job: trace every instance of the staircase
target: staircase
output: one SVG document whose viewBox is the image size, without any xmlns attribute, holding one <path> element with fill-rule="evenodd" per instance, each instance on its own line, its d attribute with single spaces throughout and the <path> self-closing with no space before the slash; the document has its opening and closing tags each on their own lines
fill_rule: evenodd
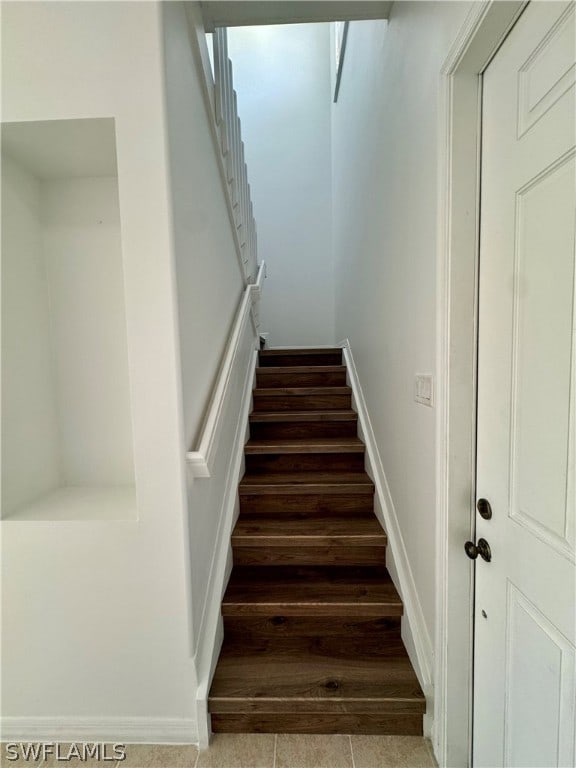
<svg viewBox="0 0 576 768">
<path fill-rule="evenodd" d="M 234 567 L 223 601 L 224 641 L 208 700 L 213 732 L 421 734 L 425 700 L 399 635 L 403 605 L 386 569 L 386 536 L 373 512 L 374 485 L 364 470 L 365 447 L 357 435 L 357 415 L 351 408 L 351 389 L 347 385 L 341 349 L 270 350 L 260 351 L 253 411 L 250 417 L 250 439 L 245 447 L 246 471 L 239 485 L 240 515 L 232 535 Z"/>
</svg>

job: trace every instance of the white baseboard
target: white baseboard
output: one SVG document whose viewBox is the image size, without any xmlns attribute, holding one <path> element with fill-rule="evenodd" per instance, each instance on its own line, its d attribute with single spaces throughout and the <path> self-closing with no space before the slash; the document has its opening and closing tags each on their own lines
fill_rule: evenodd
<svg viewBox="0 0 576 768">
<path fill-rule="evenodd" d="M 223 633 L 221 614 L 221 600 L 232 568 L 231 545 L 231 532 L 239 510 L 238 495 L 238 482 L 243 472 L 244 450 L 248 428 L 248 416 L 251 406 L 256 364 L 258 354 L 255 350 L 250 359 L 250 363 L 246 372 L 238 418 L 221 510 L 217 534 L 217 547 L 211 565 L 204 609 L 198 634 L 199 644 L 195 657 L 196 670 L 198 679 L 197 698 L 197 708 L 198 736 L 200 748 L 207 748 L 210 736 L 210 724 L 207 706 L 209 688 L 222 643 Z"/>
<path fill-rule="evenodd" d="M 367 469 L 375 484 L 375 511 L 380 518 L 386 531 L 388 539 L 387 564 L 392 578 L 400 594 L 404 604 L 404 619 L 402 623 L 402 638 L 427 699 L 429 713 L 433 711 L 432 691 L 433 649 L 431 640 L 426 624 L 389 487 L 351 350 L 349 341 L 345 340 L 342 344 L 349 381 L 358 413 L 360 434 L 366 445 Z M 425 716 L 425 729 L 429 732 L 431 727 L 430 718 Z"/>
<path fill-rule="evenodd" d="M 130 744 L 146 743 L 155 744 L 198 744 L 198 736 L 196 723 L 193 719 L 142 717 L 48 717 L 6 717 L 0 718 L 0 739 L 6 742 L 100 742 Z"/>
</svg>

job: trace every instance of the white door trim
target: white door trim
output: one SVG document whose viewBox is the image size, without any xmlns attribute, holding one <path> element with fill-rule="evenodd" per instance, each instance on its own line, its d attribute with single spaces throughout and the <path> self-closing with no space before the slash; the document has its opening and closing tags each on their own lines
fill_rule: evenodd
<svg viewBox="0 0 576 768">
<path fill-rule="evenodd" d="M 437 586 L 435 652 L 435 704 L 433 736 L 434 750 L 440 766 L 460 767 L 471 765 L 472 671 L 472 616 L 473 594 L 472 568 L 463 551 L 463 542 L 473 534 L 475 490 L 476 344 L 481 96 L 481 75 L 525 6 L 527 0 L 489 1 L 473 5 L 441 69 L 438 144 L 437 340 L 437 425 L 436 570 Z"/>
</svg>

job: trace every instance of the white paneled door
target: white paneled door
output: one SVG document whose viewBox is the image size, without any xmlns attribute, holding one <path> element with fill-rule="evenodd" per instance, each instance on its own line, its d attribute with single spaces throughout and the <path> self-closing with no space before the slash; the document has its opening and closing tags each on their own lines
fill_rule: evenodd
<svg viewBox="0 0 576 768">
<path fill-rule="evenodd" d="M 473 760 L 475 768 L 497 767 L 546 768 L 575 765 L 575 470 L 576 369 L 575 328 L 575 4 L 531 1 L 487 69 L 483 81 L 482 172 L 480 250 L 477 480 L 476 551 L 476 578 Z"/>
</svg>

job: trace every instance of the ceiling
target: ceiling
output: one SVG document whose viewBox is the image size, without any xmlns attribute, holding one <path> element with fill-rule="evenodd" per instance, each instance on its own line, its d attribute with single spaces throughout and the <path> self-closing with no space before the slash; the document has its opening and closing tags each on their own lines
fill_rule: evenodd
<svg viewBox="0 0 576 768">
<path fill-rule="evenodd" d="M 327 0 L 301 0 L 293 2 L 283 0 L 245 1 L 217 1 L 200 3 L 206 32 L 211 32 L 217 27 L 248 26 L 266 24 L 280 24 L 337 21 L 368 19 L 387 19 L 393 2 L 385 2 L 378 0 L 338 0 L 334 2 Z"/>
<path fill-rule="evenodd" d="M 95 118 L 93 119 L 82 119 L 2 123 L 1 130 L 2 155 L 6 155 L 22 166 L 30 173 L 40 179 L 52 179 L 78 177 L 111 176 L 117 175 L 115 130 L 113 118 Z"/>
</svg>

